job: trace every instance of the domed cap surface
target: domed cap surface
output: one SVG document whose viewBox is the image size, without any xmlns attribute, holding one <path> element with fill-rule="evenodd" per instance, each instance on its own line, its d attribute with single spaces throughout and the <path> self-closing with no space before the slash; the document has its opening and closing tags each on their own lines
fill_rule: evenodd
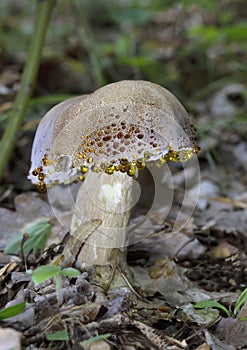
<svg viewBox="0 0 247 350">
<path fill-rule="evenodd" d="M 135 173 L 134 169 L 147 161 L 160 159 L 164 161 L 171 160 L 175 161 L 189 159 L 197 150 L 195 133 L 186 111 L 179 101 L 165 88 L 147 81 L 121 81 L 104 86 L 90 94 L 68 100 L 52 108 L 41 121 L 37 130 L 32 151 L 32 164 L 29 176 L 31 182 L 50 185 L 54 183 L 64 183 L 72 181 L 80 177 L 89 170 L 98 171 L 104 171 L 110 174 L 116 170 L 127 172 L 131 177 Z"/>
</svg>

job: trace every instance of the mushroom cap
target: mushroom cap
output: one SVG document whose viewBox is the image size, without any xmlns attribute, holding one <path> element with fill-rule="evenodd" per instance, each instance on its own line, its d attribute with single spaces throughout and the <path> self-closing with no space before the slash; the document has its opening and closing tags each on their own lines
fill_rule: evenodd
<svg viewBox="0 0 247 350">
<path fill-rule="evenodd" d="M 33 145 L 29 178 L 34 183 L 50 185 L 57 183 L 68 183 L 80 177 L 90 169 L 94 171 L 104 171 L 110 174 L 116 169 L 131 174 L 131 166 L 143 163 L 147 161 L 160 159 L 164 161 L 171 160 L 175 161 L 189 159 L 198 149 L 196 145 L 195 130 L 190 121 L 188 114 L 180 102 L 166 89 L 156 84 L 146 81 L 130 81 L 126 80 L 107 85 L 88 95 L 79 96 L 65 101 L 52 108 L 42 119 L 37 129 Z"/>
</svg>

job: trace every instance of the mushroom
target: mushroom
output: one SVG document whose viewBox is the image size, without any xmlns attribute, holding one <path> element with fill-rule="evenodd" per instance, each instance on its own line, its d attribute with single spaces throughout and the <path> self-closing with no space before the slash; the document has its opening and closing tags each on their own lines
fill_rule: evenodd
<svg viewBox="0 0 247 350">
<path fill-rule="evenodd" d="M 130 210 L 134 203 L 133 193 L 137 193 L 134 179 L 145 166 L 147 162 L 154 161 L 161 164 L 168 161 L 184 161 L 191 158 L 199 150 L 196 144 L 195 131 L 186 111 L 179 101 L 165 88 L 147 81 L 119 81 L 105 86 L 88 95 L 73 98 L 59 104 L 50 110 L 41 121 L 38 127 L 33 144 L 29 178 L 40 190 L 59 184 L 70 183 L 74 181 L 82 181 L 76 200 L 76 204 L 71 226 L 71 236 L 74 241 L 80 236 L 80 242 L 84 242 L 77 258 L 77 266 L 83 268 L 97 265 L 104 266 L 111 264 L 117 264 L 117 260 L 126 261 L 125 250 L 129 240 L 126 235 L 130 214 Z M 91 222 L 96 219 L 101 221 L 89 233 L 84 228 L 86 223 Z"/>
</svg>

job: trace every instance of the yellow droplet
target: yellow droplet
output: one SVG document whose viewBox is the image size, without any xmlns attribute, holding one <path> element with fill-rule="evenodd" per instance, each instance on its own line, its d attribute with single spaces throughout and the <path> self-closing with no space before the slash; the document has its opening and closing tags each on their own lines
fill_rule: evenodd
<svg viewBox="0 0 247 350">
<path fill-rule="evenodd" d="M 105 169 L 105 173 L 109 175 L 112 175 L 114 173 L 115 167 L 114 165 L 110 165 L 106 167 L 108 168 Z"/>
<path fill-rule="evenodd" d="M 183 151 L 179 153 L 179 157 L 181 162 L 189 160 L 192 156 L 193 156 L 194 152 L 193 150 L 186 150 L 188 151 Z"/>
<path fill-rule="evenodd" d="M 135 162 L 131 162 L 133 163 L 131 164 L 129 169 L 127 170 L 127 174 L 131 177 L 135 176 L 135 175 L 137 172 L 137 170 Z"/>
<path fill-rule="evenodd" d="M 83 165 L 84 166 L 81 166 L 80 170 L 82 173 L 83 174 L 87 173 L 88 169 L 88 167 Z"/>
<path fill-rule="evenodd" d="M 138 160 L 137 159 L 136 164 L 138 170 L 143 170 L 145 167 L 145 162 L 142 160 Z"/>
</svg>

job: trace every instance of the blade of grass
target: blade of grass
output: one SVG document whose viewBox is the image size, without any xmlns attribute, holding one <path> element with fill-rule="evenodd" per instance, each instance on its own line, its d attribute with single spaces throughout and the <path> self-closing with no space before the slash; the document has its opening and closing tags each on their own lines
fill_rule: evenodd
<svg viewBox="0 0 247 350">
<path fill-rule="evenodd" d="M 9 116 L 8 124 L 6 128 L 0 144 L 1 153 L 0 151 L 0 179 L 2 176 L 6 165 L 9 159 L 15 143 L 16 134 L 24 118 L 28 105 L 31 96 L 34 88 L 41 58 L 42 50 L 52 10 L 55 4 L 55 0 L 44 0 L 42 1 L 36 0 L 36 17 L 34 29 L 29 51 L 22 78 L 20 88 Z"/>
<path fill-rule="evenodd" d="M 221 304 L 216 301 L 212 300 L 205 300 L 197 302 L 194 306 L 194 308 L 199 309 L 211 308 L 215 308 L 223 310 L 227 315 L 229 317 L 231 316 L 229 311 L 227 310 L 225 306 Z"/>
<path fill-rule="evenodd" d="M 22 303 L 17 304 L 6 308 L 2 310 L 0 310 L 0 320 L 6 319 L 12 317 L 13 317 L 21 313 L 25 310 L 26 304 L 26 302 L 22 302 Z"/>
<path fill-rule="evenodd" d="M 239 310 L 245 302 L 247 299 L 247 287 L 239 296 L 236 302 L 236 304 L 234 310 L 234 315 L 236 315 Z"/>
<path fill-rule="evenodd" d="M 50 341 L 67 341 L 69 340 L 69 336 L 67 330 L 63 329 L 65 330 L 54 332 L 56 333 L 48 334 L 46 335 L 46 339 Z"/>
</svg>

